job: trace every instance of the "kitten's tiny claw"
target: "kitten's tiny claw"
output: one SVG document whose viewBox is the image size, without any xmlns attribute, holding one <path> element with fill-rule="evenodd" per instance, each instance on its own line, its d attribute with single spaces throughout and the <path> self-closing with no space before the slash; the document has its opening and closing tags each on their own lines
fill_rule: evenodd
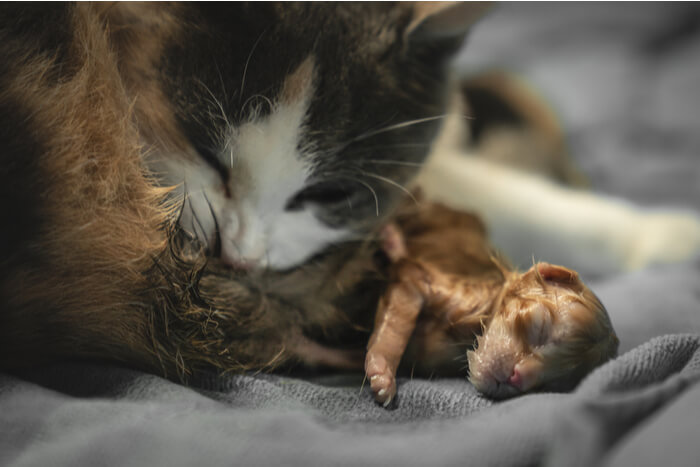
<svg viewBox="0 0 700 467">
<path fill-rule="evenodd" d="M 367 373 L 372 391 L 375 399 L 378 403 L 385 404 L 392 399 L 396 393 L 396 384 L 395 379 L 392 373 L 383 361 L 379 359 L 379 362 L 375 361 L 375 365 L 369 365 Z"/>
</svg>

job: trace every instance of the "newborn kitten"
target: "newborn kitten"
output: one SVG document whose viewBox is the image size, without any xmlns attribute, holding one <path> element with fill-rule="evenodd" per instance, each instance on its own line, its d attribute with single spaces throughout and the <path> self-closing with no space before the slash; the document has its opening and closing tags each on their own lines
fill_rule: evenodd
<svg viewBox="0 0 700 467">
<path fill-rule="evenodd" d="M 571 269 L 540 262 L 522 274 L 509 270 L 494 258 L 483 226 L 476 217 L 435 204 L 425 203 L 404 209 L 383 232 L 383 248 L 391 261 L 389 285 L 379 304 L 365 362 L 365 369 L 376 399 L 387 406 L 396 393 L 395 375 L 402 358 L 426 370 L 436 369 L 449 364 L 474 343 L 477 348 L 467 351 L 470 380 L 478 390 L 491 397 L 504 398 L 539 389 L 570 389 L 589 371 L 615 355 L 618 343 L 605 308 Z"/>
</svg>

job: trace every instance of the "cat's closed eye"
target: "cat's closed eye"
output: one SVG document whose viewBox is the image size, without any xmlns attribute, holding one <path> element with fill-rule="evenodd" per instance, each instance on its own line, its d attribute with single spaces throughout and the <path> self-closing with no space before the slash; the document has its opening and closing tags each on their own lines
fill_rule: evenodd
<svg viewBox="0 0 700 467">
<path fill-rule="evenodd" d="M 351 202 L 354 192 L 347 184 L 336 180 L 320 182 L 304 188 L 291 198 L 286 205 L 286 211 L 293 211 L 302 209 L 306 204 L 310 203 L 322 205 L 332 205 Z"/>
<path fill-rule="evenodd" d="M 225 190 L 228 194 L 228 190 L 227 188 L 230 177 L 230 172 L 223 164 L 217 155 L 217 150 L 205 145 L 199 145 L 195 144 L 196 150 L 205 162 L 219 174 L 224 185 Z"/>
</svg>

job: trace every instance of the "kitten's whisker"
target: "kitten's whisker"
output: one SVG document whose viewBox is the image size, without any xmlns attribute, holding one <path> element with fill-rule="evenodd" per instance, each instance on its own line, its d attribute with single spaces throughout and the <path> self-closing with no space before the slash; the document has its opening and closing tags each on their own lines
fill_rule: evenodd
<svg viewBox="0 0 700 467">
<path fill-rule="evenodd" d="M 362 381 L 358 396 L 362 394 L 363 389 L 366 382 L 367 377 L 366 372 L 363 378 L 363 381 Z"/>
</svg>

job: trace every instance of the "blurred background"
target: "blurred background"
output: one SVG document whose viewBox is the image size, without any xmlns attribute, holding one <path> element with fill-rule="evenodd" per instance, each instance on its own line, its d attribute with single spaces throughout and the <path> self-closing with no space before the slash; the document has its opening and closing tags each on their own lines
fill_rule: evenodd
<svg viewBox="0 0 700 467">
<path fill-rule="evenodd" d="M 568 148 L 577 165 L 589 177 L 593 190 L 630 199 L 642 205 L 692 208 L 700 213 L 700 3 L 576 3 L 572 2 L 536 3 L 519 2 L 498 4 L 475 28 L 456 62 L 458 73 L 469 74 L 495 69 L 503 69 L 515 73 L 531 85 L 553 108 L 565 131 Z"/>
</svg>

